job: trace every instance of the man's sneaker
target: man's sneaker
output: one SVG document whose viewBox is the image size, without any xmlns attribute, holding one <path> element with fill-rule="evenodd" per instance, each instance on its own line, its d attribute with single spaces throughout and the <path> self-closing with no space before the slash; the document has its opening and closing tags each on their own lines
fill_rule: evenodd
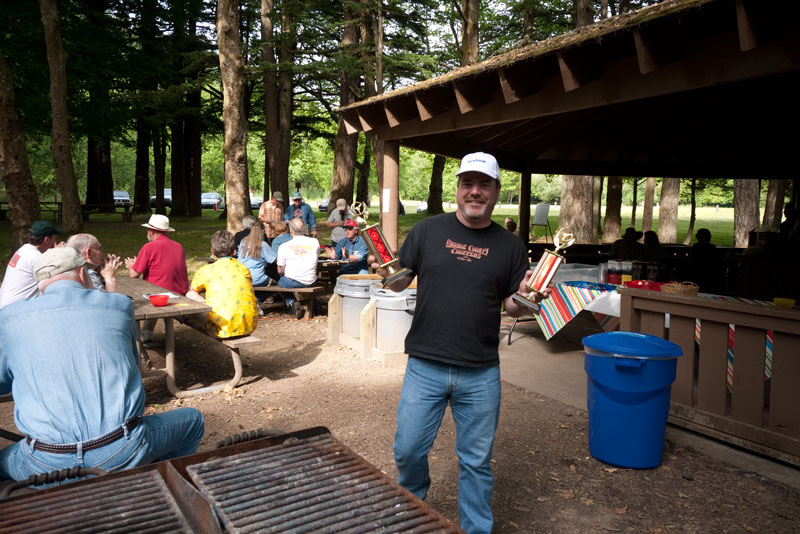
<svg viewBox="0 0 800 534">
<path fill-rule="evenodd" d="M 300 305 L 299 301 L 295 300 L 292 303 L 291 307 L 294 314 L 297 319 L 301 319 L 303 318 L 305 313 L 305 309 Z"/>
</svg>

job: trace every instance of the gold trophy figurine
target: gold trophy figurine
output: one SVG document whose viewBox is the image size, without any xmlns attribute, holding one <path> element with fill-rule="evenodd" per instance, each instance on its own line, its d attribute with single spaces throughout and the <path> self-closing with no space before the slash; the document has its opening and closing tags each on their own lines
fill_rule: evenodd
<svg viewBox="0 0 800 534">
<path fill-rule="evenodd" d="M 573 234 L 566 232 L 563 228 L 557 230 L 553 238 L 555 249 L 554 251 L 545 250 L 532 275 L 526 284 L 527 288 L 530 292 L 528 296 L 524 296 L 518 293 L 513 296 L 514 301 L 534 310 L 538 310 L 538 305 L 534 300 L 536 294 L 542 295 L 544 290 L 550 283 L 561 264 L 565 262 L 565 258 L 561 255 L 557 253 L 574 244 L 575 238 Z"/>
<path fill-rule="evenodd" d="M 380 266 L 379 268 L 385 268 L 390 274 L 382 280 L 381 287 L 384 288 L 397 280 L 412 273 L 409 269 L 401 267 L 398 260 L 393 253 L 381 231 L 379 225 L 375 224 L 367 227 L 362 232 L 362 236 L 368 248 Z"/>
</svg>

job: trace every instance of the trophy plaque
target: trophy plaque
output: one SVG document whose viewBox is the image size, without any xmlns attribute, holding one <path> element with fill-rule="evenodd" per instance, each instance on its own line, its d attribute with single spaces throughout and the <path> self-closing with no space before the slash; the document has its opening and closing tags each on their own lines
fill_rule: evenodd
<svg viewBox="0 0 800 534">
<path fill-rule="evenodd" d="M 528 296 L 523 296 L 518 293 L 513 296 L 514 301 L 534 310 L 538 310 L 538 305 L 533 301 L 536 294 L 542 295 L 544 290 L 549 285 L 561 264 L 565 262 L 565 258 L 561 255 L 557 253 L 574 244 L 575 238 L 573 234 L 567 232 L 563 229 L 558 229 L 553 238 L 555 251 L 545 250 L 532 275 L 526 284 L 527 288 L 530 292 Z"/>
<path fill-rule="evenodd" d="M 376 258 L 376 262 L 380 264 L 380 268 L 385 268 L 390 274 L 382 280 L 381 287 L 384 288 L 401 278 L 412 273 L 409 269 L 401 267 L 397 258 L 396 258 L 382 233 L 378 224 L 365 227 L 362 232 L 362 237 L 370 251 Z"/>
</svg>

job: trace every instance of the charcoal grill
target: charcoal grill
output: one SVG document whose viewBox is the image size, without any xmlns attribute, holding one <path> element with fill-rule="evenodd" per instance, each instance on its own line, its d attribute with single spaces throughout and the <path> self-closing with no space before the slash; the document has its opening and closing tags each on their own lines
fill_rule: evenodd
<svg viewBox="0 0 800 534">
<path fill-rule="evenodd" d="M 314 428 L 242 443 L 136 469 L 13 498 L 0 503 L 0 532 L 98 532 L 205 532 L 341 533 L 460 533 L 459 528 L 333 437 L 325 427 Z"/>
</svg>

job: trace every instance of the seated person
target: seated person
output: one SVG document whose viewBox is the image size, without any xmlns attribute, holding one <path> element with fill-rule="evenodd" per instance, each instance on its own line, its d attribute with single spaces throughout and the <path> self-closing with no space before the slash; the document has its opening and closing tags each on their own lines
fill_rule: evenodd
<svg viewBox="0 0 800 534">
<path fill-rule="evenodd" d="M 277 253 L 264 241 L 264 233 L 259 222 L 250 227 L 250 232 L 241 242 L 238 247 L 237 256 L 239 262 L 246 266 L 250 272 L 253 286 L 259 287 L 268 285 L 271 279 L 277 281 L 280 277 L 276 266 Z"/>
<path fill-rule="evenodd" d="M 505 226 L 507 230 L 513 233 L 515 233 L 517 229 L 517 225 L 513 218 L 507 217 L 504 222 Z"/>
<path fill-rule="evenodd" d="M 657 233 L 651 230 L 644 233 L 645 261 L 649 262 L 660 263 L 663 259 L 663 251 L 661 250 L 660 243 Z"/>
<path fill-rule="evenodd" d="M 92 290 L 84 259 L 71 247 L 49 249 L 33 264 L 33 272 L 42 294 L 39 298 L 12 303 L 0 312 L 0 394 L 14 392 L 16 426 L 28 438 L 0 450 L 0 476 L 22 481 L 32 475 L 78 466 L 115 471 L 194 453 L 203 436 L 204 428 L 203 415 L 196 409 L 186 407 L 143 417 L 145 405 L 132 302 L 122 294 Z"/>
<path fill-rule="evenodd" d="M 689 256 L 692 273 L 692 280 L 699 285 L 700 291 L 707 292 L 712 292 L 717 290 L 718 286 L 716 278 L 719 273 L 716 265 L 717 257 L 717 253 L 716 246 L 711 243 L 711 234 L 708 229 L 702 228 L 697 231 L 695 236 L 697 241 L 690 249 Z"/>
<path fill-rule="evenodd" d="M 243 239 L 245 239 L 250 233 L 251 228 L 258 222 L 256 218 L 251 215 L 246 215 L 241 219 L 242 226 L 242 230 L 234 234 L 234 242 L 237 249 L 238 249 Z"/>
<path fill-rule="evenodd" d="M 275 237 L 272 240 L 271 246 L 277 257 L 278 248 L 284 243 L 292 239 L 292 237 L 289 231 L 288 223 L 282 221 L 278 221 L 270 224 Z"/>
<path fill-rule="evenodd" d="M 94 235 L 84 233 L 71 236 L 66 242 L 66 246 L 73 248 L 82 257 L 86 260 L 87 264 L 91 266 L 88 270 L 94 288 L 103 291 L 112 292 L 116 292 L 116 277 L 117 271 L 122 262 L 121 258 L 113 254 L 109 254 L 104 259 L 103 254 L 103 248 L 98 239 Z"/>
<path fill-rule="evenodd" d="M 317 265 L 320 245 L 316 238 L 306 236 L 306 227 L 301 219 L 294 219 L 289 222 L 289 228 L 292 238 L 279 246 L 277 258 L 278 271 L 281 275 L 277 285 L 286 288 L 300 288 L 312 286 L 316 281 Z M 305 311 L 293 297 L 286 298 L 286 304 L 293 312 L 298 320 L 304 316 Z"/>
<path fill-rule="evenodd" d="M 632 227 L 628 227 L 621 239 L 614 242 L 609 254 L 609 259 L 632 260 L 636 260 L 645 261 L 646 252 L 643 244 L 638 241 L 644 234 Z"/>
<path fill-rule="evenodd" d="M 358 223 L 354 220 L 350 219 L 345 222 L 345 238 L 340 240 L 337 244 L 334 250 L 335 259 L 342 260 L 347 260 L 351 263 L 342 266 L 339 271 L 340 274 L 368 274 L 368 266 L 367 262 L 368 250 L 367 246 L 363 239 L 359 234 L 359 230 Z"/>
<path fill-rule="evenodd" d="M 216 262 L 203 266 L 196 272 L 186 296 L 194 300 L 207 303 L 213 308 L 204 318 L 197 320 L 190 318 L 187 322 L 194 327 L 204 327 L 207 334 L 220 338 L 227 338 L 243 336 L 252 333 L 257 326 L 258 311 L 249 269 L 233 257 L 235 250 L 233 235 L 227 231 L 216 231 L 211 239 L 211 253 L 218 258 Z M 205 297 L 201 296 L 200 292 L 205 292 Z"/>
</svg>

